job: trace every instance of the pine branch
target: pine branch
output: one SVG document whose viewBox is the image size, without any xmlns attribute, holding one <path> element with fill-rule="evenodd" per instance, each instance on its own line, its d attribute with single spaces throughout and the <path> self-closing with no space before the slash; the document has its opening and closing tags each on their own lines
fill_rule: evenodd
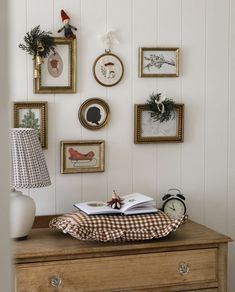
<svg viewBox="0 0 235 292">
<path fill-rule="evenodd" d="M 24 38 L 24 40 L 25 44 L 19 44 L 19 48 L 20 48 L 28 53 L 33 56 L 34 60 L 37 54 L 37 53 L 43 58 L 49 57 L 50 51 L 55 52 L 55 44 L 54 39 L 51 35 L 52 33 L 48 31 L 41 31 L 40 26 L 39 24 L 38 26 L 37 26 L 30 30 L 30 32 L 27 32 Z M 42 51 L 38 51 L 38 42 L 41 42 L 43 49 Z"/>
</svg>

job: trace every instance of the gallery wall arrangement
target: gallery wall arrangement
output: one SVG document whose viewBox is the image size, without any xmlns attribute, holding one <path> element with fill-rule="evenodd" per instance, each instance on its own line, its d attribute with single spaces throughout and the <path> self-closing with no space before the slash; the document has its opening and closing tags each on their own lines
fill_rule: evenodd
<svg viewBox="0 0 235 292">
<path fill-rule="evenodd" d="M 27 32 L 24 38 L 25 44 L 19 44 L 19 47 L 33 56 L 34 64 L 34 93 L 38 94 L 59 93 L 76 93 L 77 87 L 77 80 L 76 76 L 77 68 L 77 59 L 76 36 L 72 30 L 77 30 L 77 28 L 69 24 L 70 18 L 62 8 L 61 15 L 64 26 L 58 30 L 58 33 L 64 31 L 64 38 L 60 37 L 53 37 L 51 32 L 41 31 L 39 24 L 28 32 Z M 183 142 L 184 104 L 176 104 L 173 100 L 168 98 L 160 93 L 152 93 L 149 100 L 144 104 L 135 105 L 134 122 L 134 143 L 151 143 L 174 142 Z M 61 141 L 61 173 L 98 172 L 105 170 L 104 161 L 105 154 L 103 141 L 98 150 L 93 149 L 98 142 L 94 141 L 85 141 L 69 142 Z M 167 48 L 151 47 L 141 47 L 139 50 L 139 77 L 179 77 L 179 48 L 171 47 Z M 116 55 L 112 53 L 112 48 L 115 44 L 119 44 L 117 36 L 114 31 L 108 31 L 100 37 L 106 52 L 96 58 L 93 65 L 93 76 L 98 83 L 105 87 L 112 87 L 118 84 L 122 79 L 124 72 L 124 65 L 120 58 Z M 97 130 L 105 126 L 111 117 L 109 105 L 105 101 L 100 98 L 88 98 L 80 107 L 78 116 L 81 125 L 89 130 Z M 47 146 L 47 141 L 46 136 L 47 130 L 47 119 L 40 114 L 40 118 L 35 119 L 35 114 L 30 108 L 26 114 L 20 114 L 16 109 L 20 104 L 14 104 L 15 127 L 32 127 L 37 131 L 43 147 Z M 43 125 L 39 125 L 43 121 Z"/>
<path fill-rule="evenodd" d="M 234 159 L 235 131 L 233 98 L 234 94 L 234 43 L 233 39 L 234 15 L 234 8 L 230 1 L 172 0 L 149 0 L 147 5 L 145 0 L 71 0 L 67 2 L 49 0 L 35 1 L 25 0 L 23 6 L 21 1 L 11 0 L 10 9 L 9 45 L 10 94 L 12 98 L 12 127 L 14 123 L 14 103 L 47 103 L 47 145 L 43 150 L 47 162 L 52 184 L 41 193 L 37 189 L 28 191 L 37 204 L 37 215 L 59 214 L 71 211 L 73 203 L 98 199 L 106 202 L 114 189 L 122 195 L 138 191 L 155 198 L 158 204 L 162 205 L 162 195 L 170 188 L 174 187 L 182 190 L 187 199 L 187 209 L 191 219 L 234 237 L 234 195 Z M 104 141 L 104 171 L 96 171 L 80 172 L 80 166 L 74 166 L 76 173 L 61 173 L 61 143 L 63 142 L 77 142 L 74 150 L 84 155 L 98 150 L 97 141 Z M 160 113 L 167 98 L 180 107 L 174 110 L 176 119 L 163 122 L 153 120 L 149 111 L 140 109 L 151 107 L 148 103 L 152 94 L 156 95 L 161 93 L 161 98 L 154 103 Z M 19 48 L 19 44 L 25 44 L 24 36 L 39 25 L 40 30 L 51 37 L 50 50 L 39 42 L 31 55 Z M 41 109 L 31 107 L 19 111 L 26 117 L 20 117 L 22 123 L 27 123 L 31 120 L 37 129 L 43 122 L 38 120 Z M 72 162 L 68 147 L 66 153 L 67 161 L 63 171 L 69 170 Z M 94 141 L 94 145 L 82 146 L 78 143 Z M 99 60 L 106 64 L 95 63 L 102 54 L 108 57 L 107 61 L 102 56 Z M 60 38 L 65 44 L 53 44 Z M 234 270 L 234 263 L 230 262 L 230 271 Z M 71 62 L 71 55 L 76 60 Z M 111 53 L 117 57 L 111 58 Z M 162 138 L 168 140 L 159 142 Z M 233 248 L 230 253 L 235 254 Z"/>
</svg>

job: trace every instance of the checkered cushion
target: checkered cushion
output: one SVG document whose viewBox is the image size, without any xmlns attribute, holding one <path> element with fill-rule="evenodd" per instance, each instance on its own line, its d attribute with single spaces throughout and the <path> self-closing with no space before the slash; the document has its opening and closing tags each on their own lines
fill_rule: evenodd
<svg viewBox="0 0 235 292">
<path fill-rule="evenodd" d="M 49 224 L 50 228 L 62 230 L 64 233 L 68 233 L 75 238 L 82 240 L 91 240 L 104 242 L 113 241 L 123 241 L 146 240 L 163 237 L 167 236 L 170 232 L 174 231 L 183 223 L 187 221 L 187 215 L 183 216 L 179 219 L 170 219 L 166 214 L 159 210 L 158 213 L 126 216 L 118 215 L 90 215 L 80 212 L 66 214 L 52 219 Z"/>
</svg>

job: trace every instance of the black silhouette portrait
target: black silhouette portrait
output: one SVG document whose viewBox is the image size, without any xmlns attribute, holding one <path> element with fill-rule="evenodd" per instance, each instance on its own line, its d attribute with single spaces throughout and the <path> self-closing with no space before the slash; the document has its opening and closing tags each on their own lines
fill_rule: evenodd
<svg viewBox="0 0 235 292">
<path fill-rule="evenodd" d="M 90 107 L 87 112 L 86 117 L 87 121 L 97 125 L 99 125 L 100 119 L 101 121 L 101 116 L 100 109 L 98 107 L 92 106 L 94 107 Z"/>
</svg>

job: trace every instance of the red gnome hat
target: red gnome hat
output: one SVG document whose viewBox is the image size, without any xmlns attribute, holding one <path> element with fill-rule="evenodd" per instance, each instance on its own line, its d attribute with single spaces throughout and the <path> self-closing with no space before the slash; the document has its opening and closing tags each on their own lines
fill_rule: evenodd
<svg viewBox="0 0 235 292">
<path fill-rule="evenodd" d="M 62 8 L 61 13 L 62 22 L 66 19 L 70 19 L 68 15 L 67 15 L 63 9 Z"/>
</svg>

